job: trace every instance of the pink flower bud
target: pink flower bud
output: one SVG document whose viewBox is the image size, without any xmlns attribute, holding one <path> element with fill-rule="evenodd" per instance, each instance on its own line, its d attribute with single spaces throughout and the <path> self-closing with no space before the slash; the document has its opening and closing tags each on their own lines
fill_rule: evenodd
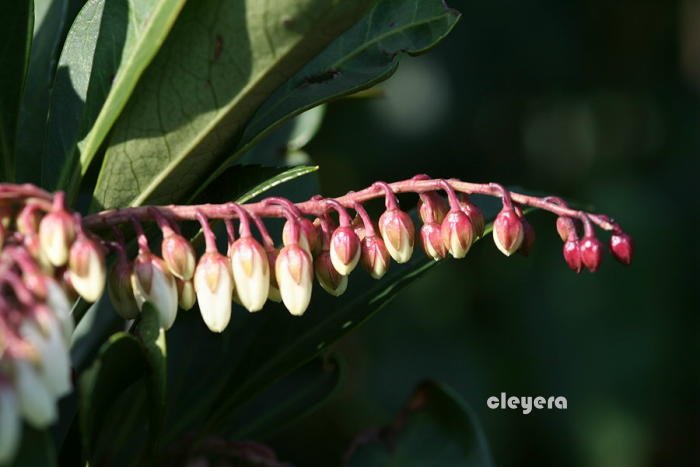
<svg viewBox="0 0 700 467">
<path fill-rule="evenodd" d="M 493 225 L 493 236 L 495 244 L 502 253 L 509 256 L 519 248 L 523 240 L 524 234 L 524 229 L 521 221 L 513 208 L 508 207 L 504 207 L 499 213 L 496 218 Z"/>
<path fill-rule="evenodd" d="M 194 276 L 194 286 L 202 318 L 209 329 L 214 332 L 222 332 L 229 324 L 232 308 L 232 299 L 234 288 L 234 283 L 230 268 L 230 262 L 226 257 L 217 252 L 207 252 L 202 255 L 196 268 Z"/>
<path fill-rule="evenodd" d="M 591 272 L 595 272 L 599 267 L 602 261 L 603 247 L 602 243 L 595 237 L 590 235 L 584 237 L 581 241 L 580 247 L 582 264 Z"/>
<path fill-rule="evenodd" d="M 107 283 L 107 287 L 110 300 L 116 311 L 123 319 L 135 319 L 139 313 L 139 307 L 136 301 L 132 284 L 132 276 L 133 270 L 131 264 L 125 259 L 119 259 L 114 263 L 109 272 Z"/>
<path fill-rule="evenodd" d="M 379 228 L 386 247 L 392 258 L 398 263 L 406 263 L 410 258 L 413 251 L 415 236 L 415 230 L 414 225 L 409 215 L 399 209 L 395 208 L 386 211 L 380 216 L 379 223 Z"/>
<path fill-rule="evenodd" d="M 382 238 L 375 236 L 369 236 L 362 239 L 361 250 L 361 265 L 370 275 L 373 279 L 380 279 L 387 272 L 390 262 L 390 256 Z"/>
<path fill-rule="evenodd" d="M 619 233 L 614 233 L 610 238 L 610 249 L 614 257 L 622 264 L 629 265 L 632 259 L 634 247 L 631 237 L 625 233 L 621 232 Z"/>
<path fill-rule="evenodd" d="M 40 240 L 38 234 L 26 234 L 24 238 L 24 245 L 29 254 L 35 259 L 38 265 L 43 272 L 48 275 L 53 275 L 55 271 L 54 266 L 49 261 L 40 245 Z"/>
<path fill-rule="evenodd" d="M 57 210 L 49 213 L 42 219 L 39 225 L 39 236 L 41 248 L 49 262 L 56 267 L 64 266 L 68 260 L 69 249 L 76 236 L 74 221 L 73 217 L 67 212 L 63 210 Z"/>
<path fill-rule="evenodd" d="M 523 225 L 523 240 L 518 252 L 524 256 L 528 256 L 532 250 L 536 237 L 535 231 L 531 224 L 523 217 L 521 217 L 521 221 Z"/>
<path fill-rule="evenodd" d="M 133 265 L 132 286 L 137 304 L 140 310 L 147 301 L 154 306 L 158 313 L 161 326 L 167 330 L 172 326 L 176 318 L 178 303 L 177 286 L 174 278 L 163 260 L 148 252 L 142 252 L 136 258 Z"/>
<path fill-rule="evenodd" d="M 316 278 L 323 289 L 333 296 L 339 296 L 343 294 L 347 288 L 348 281 L 348 277 L 339 273 L 335 267 L 332 260 L 331 255 L 328 251 L 324 251 L 314 259 L 314 267 Z"/>
<path fill-rule="evenodd" d="M 196 301 L 196 293 L 194 287 L 193 281 L 191 280 L 184 281 L 180 279 L 176 279 L 177 288 L 178 292 L 178 304 L 181 309 L 186 311 L 191 309 L 195 305 Z"/>
<path fill-rule="evenodd" d="M 38 232 L 39 222 L 39 213 L 35 206 L 32 205 L 28 205 L 21 209 L 16 218 L 16 228 L 19 233 L 26 236 L 35 234 Z"/>
<path fill-rule="evenodd" d="M 434 222 L 430 222 L 423 225 L 420 230 L 420 236 L 423 249 L 427 255 L 437 261 L 444 258 L 447 254 L 447 249 L 443 241 L 440 224 Z"/>
<path fill-rule="evenodd" d="M 569 238 L 571 233 L 576 233 L 576 229 L 575 224 L 572 218 L 564 216 L 557 217 L 556 228 L 559 235 L 563 242 L 566 242 Z"/>
<path fill-rule="evenodd" d="M 307 250 L 301 247 L 297 244 L 293 243 L 286 246 L 280 251 L 275 264 L 276 277 L 283 303 L 292 315 L 301 316 L 307 308 L 310 301 L 313 283 L 313 267 L 311 257 Z"/>
<path fill-rule="evenodd" d="M 89 302 L 96 302 L 101 296 L 104 290 L 106 277 L 106 269 L 104 253 L 101 246 L 95 241 L 85 235 L 81 234 L 77 238 L 71 247 L 70 252 L 68 269 L 72 286 L 77 293 L 84 299 Z"/>
<path fill-rule="evenodd" d="M 252 312 L 261 310 L 268 298 L 270 282 L 270 270 L 268 258 L 264 249 L 253 237 L 244 237 L 234 241 L 230 252 L 233 276 L 240 303 L 247 309 Z"/>
<path fill-rule="evenodd" d="M 161 252 L 163 259 L 169 268 L 171 272 L 176 278 L 184 280 L 189 280 L 193 277 L 196 261 L 194 249 L 190 243 L 183 237 L 175 232 L 170 231 L 164 237 L 161 246 Z"/>
<path fill-rule="evenodd" d="M 563 246 L 563 255 L 566 262 L 570 269 L 579 274 L 582 268 L 581 254 L 578 240 L 572 238 L 566 241 Z"/>
<path fill-rule="evenodd" d="M 322 245 L 321 245 L 319 232 L 312 221 L 304 217 L 299 217 L 296 219 L 299 229 L 299 245 L 307 250 L 310 254 L 315 255 L 320 253 Z M 294 239 L 291 238 L 292 227 L 290 221 L 287 221 L 284 226 L 283 231 L 283 243 L 286 245 L 293 243 Z"/>
<path fill-rule="evenodd" d="M 438 194 L 434 192 L 427 192 L 422 194 L 421 198 L 418 202 L 417 207 L 421 221 L 425 224 L 432 223 L 440 224 L 449 210 L 447 201 Z M 423 198 L 427 198 L 426 202 L 423 201 Z"/>
<path fill-rule="evenodd" d="M 455 258 L 461 258 L 465 257 L 471 246 L 474 237 L 473 228 L 467 214 L 463 211 L 454 209 L 449 212 L 441 224 L 441 234 L 443 243 L 451 255 Z"/>
<path fill-rule="evenodd" d="M 483 236 L 485 228 L 485 220 L 482 212 L 476 205 L 471 202 L 466 194 L 462 193 L 458 193 L 460 208 L 467 214 L 472 225 L 474 238 L 480 238 Z"/>
<path fill-rule="evenodd" d="M 350 226 L 341 226 L 336 229 L 331 236 L 330 243 L 330 258 L 333 265 L 339 274 L 346 276 L 355 268 L 359 261 L 361 252 L 361 246 L 360 241 L 355 233 L 354 229 Z"/>
</svg>

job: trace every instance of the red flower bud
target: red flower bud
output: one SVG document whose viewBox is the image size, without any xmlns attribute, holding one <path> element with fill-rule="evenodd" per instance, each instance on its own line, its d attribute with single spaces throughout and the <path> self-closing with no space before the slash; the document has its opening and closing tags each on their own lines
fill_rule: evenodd
<svg viewBox="0 0 700 467">
<path fill-rule="evenodd" d="M 471 202 L 466 194 L 462 193 L 458 193 L 459 200 L 461 209 L 468 215 L 472 225 L 474 238 L 480 238 L 483 236 L 485 228 L 485 220 L 482 212 L 476 205 Z"/>
<path fill-rule="evenodd" d="M 161 252 L 163 259 L 174 276 L 179 279 L 186 280 L 190 280 L 193 276 L 196 263 L 195 253 L 193 248 L 189 242 L 182 236 L 169 230 L 163 239 L 161 246 Z"/>
<path fill-rule="evenodd" d="M 508 207 L 504 207 L 499 213 L 496 218 L 493 225 L 493 236 L 495 244 L 502 253 L 509 256 L 519 248 L 522 243 L 524 235 L 524 231 L 523 224 L 513 208 Z"/>
<path fill-rule="evenodd" d="M 386 272 L 390 263 L 390 256 L 382 238 L 375 236 L 369 236 L 362 239 L 361 252 L 361 266 L 375 279 L 380 279 Z"/>
<path fill-rule="evenodd" d="M 578 241 L 572 238 L 565 242 L 563 246 L 563 255 L 566 262 L 570 269 L 571 269 L 578 274 L 581 270 L 582 266 L 581 255 L 580 249 Z"/>
<path fill-rule="evenodd" d="M 632 259 L 634 247 L 633 242 L 631 237 L 625 233 L 621 232 L 613 234 L 610 238 L 610 249 L 614 257 L 622 264 L 629 265 Z"/>
<path fill-rule="evenodd" d="M 582 264 L 591 272 L 595 272 L 599 267 L 602 261 L 603 247 L 602 243 L 594 236 L 585 236 L 581 241 L 580 247 Z"/>
<path fill-rule="evenodd" d="M 451 255 L 455 258 L 462 258 L 466 256 L 470 248 L 474 238 L 474 233 L 472 225 L 468 216 L 465 212 L 456 209 L 449 212 L 441 224 L 441 234 L 443 243 Z"/>
<path fill-rule="evenodd" d="M 443 241 L 440 224 L 433 222 L 424 224 L 421 228 L 420 233 L 421 243 L 426 255 L 437 261 L 444 258 L 447 253 L 447 249 Z"/>
<path fill-rule="evenodd" d="M 336 229 L 331 236 L 330 243 L 330 258 L 333 265 L 339 274 L 346 276 L 356 267 L 360 258 L 360 241 L 355 233 L 354 229 L 350 226 L 341 226 Z"/>
<path fill-rule="evenodd" d="M 563 216 L 557 218 L 556 224 L 556 228 L 559 235 L 563 242 L 566 242 L 569 238 L 571 233 L 576 233 L 576 229 L 575 224 L 572 218 Z"/>
<path fill-rule="evenodd" d="M 331 255 L 328 251 L 324 251 L 314 259 L 314 267 L 316 278 L 323 289 L 333 296 L 339 296 L 343 294 L 347 288 L 348 280 L 347 275 L 343 275 L 338 272 L 333 263 Z"/>
<path fill-rule="evenodd" d="M 398 263 L 404 263 L 409 261 L 413 251 L 415 236 L 415 227 L 409 215 L 397 208 L 386 210 L 380 217 L 378 226 L 387 249 L 392 258 Z"/>
<path fill-rule="evenodd" d="M 440 224 L 449 210 L 449 208 L 446 200 L 438 194 L 434 192 L 427 192 L 422 194 L 418 202 L 417 208 L 422 222 L 425 224 L 434 223 Z M 422 200 L 426 197 L 426 201 Z"/>
<path fill-rule="evenodd" d="M 101 246 L 95 241 L 86 236 L 81 234 L 75 241 L 70 249 L 68 270 L 70 275 L 72 286 L 77 293 L 88 302 L 96 302 L 100 297 L 104 290 L 106 278 L 106 269 L 104 253 Z"/>
</svg>

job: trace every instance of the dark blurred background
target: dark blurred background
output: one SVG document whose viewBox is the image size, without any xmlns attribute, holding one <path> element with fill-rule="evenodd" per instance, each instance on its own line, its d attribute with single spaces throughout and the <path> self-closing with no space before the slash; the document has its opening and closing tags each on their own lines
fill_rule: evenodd
<svg viewBox="0 0 700 467">
<path fill-rule="evenodd" d="M 463 12 L 462 21 L 438 48 L 419 58 L 404 57 L 396 75 L 382 86 L 382 99 L 345 99 L 330 105 L 320 134 L 306 149 L 319 165 L 323 194 L 336 195 L 366 186 L 376 179 L 397 180 L 419 173 L 477 181 L 494 181 L 562 195 L 615 216 L 636 240 L 637 253 L 633 267 L 625 268 L 607 257 L 599 273 L 575 275 L 564 265 L 552 215 L 537 212 L 530 217 L 539 237 L 531 258 L 504 258 L 489 240 L 476 245 L 464 261 L 445 261 L 407 289 L 385 309 L 333 349 L 346 359 L 348 374 L 343 388 L 327 405 L 269 439 L 282 459 L 301 465 L 337 465 L 350 440 L 363 429 L 388 423 L 419 381 L 428 377 L 450 384 L 473 407 L 483 425 L 498 466 L 635 466 L 700 465 L 698 337 L 698 197 L 696 193 L 700 144 L 700 1 L 630 0 L 452 0 L 447 3 Z M 513 395 L 566 395 L 569 410 L 531 412 L 487 410 L 485 399 L 503 391 Z"/>
</svg>

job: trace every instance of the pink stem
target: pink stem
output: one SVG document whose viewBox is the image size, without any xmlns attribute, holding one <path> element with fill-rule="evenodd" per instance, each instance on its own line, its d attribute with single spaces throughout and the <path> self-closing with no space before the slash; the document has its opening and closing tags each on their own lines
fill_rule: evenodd
<svg viewBox="0 0 700 467">
<path fill-rule="evenodd" d="M 353 207 L 358 214 L 362 220 L 364 225 L 365 231 L 367 237 L 373 237 L 377 235 L 375 231 L 373 222 L 371 218 L 365 209 L 363 205 L 359 203 L 355 203 Z"/>
<path fill-rule="evenodd" d="M 206 216 L 200 211 L 197 211 L 195 215 L 200 224 L 204 234 L 205 240 L 206 253 L 210 253 L 219 252 L 216 244 L 216 238 L 210 226 Z"/>
<path fill-rule="evenodd" d="M 387 210 L 398 209 L 398 201 L 395 195 L 393 188 L 387 183 L 382 181 L 378 181 L 372 185 L 372 189 L 379 188 L 383 190 L 385 198 L 385 206 Z"/>
<path fill-rule="evenodd" d="M 196 212 L 201 211 L 210 219 L 230 219 L 238 216 L 225 205 L 201 204 L 203 205 L 138 207 L 109 210 L 87 216 L 83 220 L 83 225 L 90 229 L 99 229 L 127 222 L 133 217 L 146 221 L 151 219 L 150 209 L 157 209 L 170 218 L 180 221 L 196 220 Z M 618 225 L 606 216 L 582 211 L 560 205 L 547 199 L 513 192 L 507 192 L 510 199 L 518 204 L 544 210 L 559 216 L 576 218 L 581 220 L 588 219 L 603 230 L 612 230 L 619 229 Z M 421 180 L 409 180 L 387 184 L 392 193 L 419 193 L 441 190 L 441 179 Z M 502 197 L 504 193 L 502 187 L 490 184 L 469 183 L 454 179 L 444 180 L 454 189 L 460 193 Z M 288 217 L 288 208 L 264 200 L 244 205 L 247 211 L 262 217 Z M 378 192 L 376 184 L 368 188 L 336 198 L 337 202 L 346 208 L 352 208 L 355 203 L 361 203 L 383 196 L 386 190 Z M 326 198 L 313 199 L 293 205 L 299 212 L 305 215 L 320 216 L 327 211 Z"/>
<path fill-rule="evenodd" d="M 325 203 L 330 206 L 338 212 L 339 220 L 339 225 L 343 227 L 347 227 L 351 225 L 352 219 L 346 209 L 339 203 L 334 199 L 326 199 Z"/>
<path fill-rule="evenodd" d="M 239 234 L 241 238 L 246 238 L 251 237 L 251 232 L 249 220 L 247 211 L 239 205 L 235 203 L 228 203 L 227 205 L 231 210 L 235 211 L 238 216 L 240 224 L 239 227 Z"/>
</svg>

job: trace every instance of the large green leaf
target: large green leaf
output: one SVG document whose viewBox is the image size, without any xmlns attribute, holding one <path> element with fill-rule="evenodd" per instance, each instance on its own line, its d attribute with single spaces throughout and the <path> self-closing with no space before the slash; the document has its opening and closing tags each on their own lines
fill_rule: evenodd
<svg viewBox="0 0 700 467">
<path fill-rule="evenodd" d="M 209 181 L 214 180 L 226 166 L 246 152 L 264 135 L 289 118 L 320 103 L 367 88 L 390 77 L 398 66 L 401 52 L 416 55 L 424 52 L 436 45 L 450 32 L 460 18 L 460 13 L 446 6 L 444 0 L 379 0 L 373 8 L 363 19 L 337 39 L 279 88 L 275 92 L 255 114 L 246 128 L 230 159 L 211 175 Z"/>
<path fill-rule="evenodd" d="M 164 334 L 158 323 L 157 311 L 146 303 L 135 329 L 135 334 L 120 332 L 112 335 L 101 348 L 95 361 L 90 368 L 81 375 L 79 386 L 80 404 L 79 411 L 83 446 L 88 460 L 100 459 L 104 461 L 105 456 L 111 456 L 111 452 L 105 452 L 104 446 L 112 446 L 116 430 L 124 430 L 124 427 L 116 427 L 110 421 L 116 417 L 127 418 L 131 424 L 144 425 L 141 415 L 146 413 L 150 415 L 150 421 L 148 433 L 151 440 L 150 453 L 154 450 L 161 427 L 164 413 L 166 379 L 165 362 L 165 341 Z M 131 394 L 130 398 L 134 403 L 128 405 L 130 413 L 125 413 L 125 407 L 116 405 L 127 392 Z M 142 394 L 143 387 L 147 396 L 145 407 L 136 403 Z"/>
<path fill-rule="evenodd" d="M 256 0 L 203 0 L 187 3 L 167 40 L 137 86 L 131 99 L 114 128 L 95 190 L 96 207 L 111 207 L 169 202 L 188 196 L 219 163 L 229 155 L 249 118 L 273 91 L 344 30 L 353 24 L 368 8 L 369 0 L 346 1 L 338 0 L 278 0 L 271 2 Z"/>
<path fill-rule="evenodd" d="M 2 7 L 3 17 L 2 27 L 0 27 L 0 181 L 13 181 L 15 177 L 15 162 L 14 157 L 15 139 L 20 103 L 20 98 L 25 79 L 32 39 L 34 15 L 32 0 L 17 0 L 9 2 L 5 2 Z"/>
<path fill-rule="evenodd" d="M 80 379 L 80 406 L 79 411 L 81 428 L 83 435 L 83 445 L 87 459 L 92 459 L 95 454 L 95 448 L 104 426 L 109 411 L 117 398 L 129 387 L 142 378 L 146 371 L 146 362 L 137 339 L 132 335 L 125 333 L 116 333 L 104 344 L 96 361 L 90 369 L 83 373 Z"/>
<path fill-rule="evenodd" d="M 54 77 L 61 46 L 71 23 L 79 9 L 79 0 L 34 0 L 34 32 L 27 76 L 21 102 L 15 148 L 16 173 L 18 181 L 39 184 L 41 180 L 41 158 L 44 146 L 49 102 L 49 93 Z"/>
<path fill-rule="evenodd" d="M 431 381 L 426 381 L 419 386 L 400 412 L 393 423 L 383 429 L 362 433 L 346 455 L 345 464 L 350 467 L 382 467 L 390 465 L 397 467 L 416 467 L 429 465 L 463 467 L 488 467 L 494 465 L 481 427 L 472 410 L 455 392 L 448 387 Z"/>
<path fill-rule="evenodd" d="M 74 191 L 110 128 L 123 108 L 142 73 L 162 44 L 185 0 L 140 0 L 136 1 L 118 0 L 91 0 L 84 6 L 72 26 L 62 52 L 52 94 L 49 127 L 49 136 L 42 166 L 42 178 L 45 186 L 65 188 Z"/>
</svg>

